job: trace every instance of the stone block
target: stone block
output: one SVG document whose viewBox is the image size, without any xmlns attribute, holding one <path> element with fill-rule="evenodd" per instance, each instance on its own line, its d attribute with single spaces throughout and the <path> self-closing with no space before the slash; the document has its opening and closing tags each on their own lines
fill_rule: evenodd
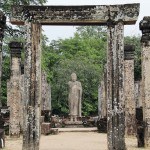
<svg viewBox="0 0 150 150">
<path fill-rule="evenodd" d="M 51 130 L 50 132 L 51 126 L 51 124 L 49 123 L 42 123 L 41 126 L 41 134 L 47 135 L 50 134 Z"/>
</svg>

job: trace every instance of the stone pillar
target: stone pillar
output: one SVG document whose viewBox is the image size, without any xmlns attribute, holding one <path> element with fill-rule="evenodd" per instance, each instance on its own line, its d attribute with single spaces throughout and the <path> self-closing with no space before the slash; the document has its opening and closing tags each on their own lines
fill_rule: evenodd
<svg viewBox="0 0 150 150">
<path fill-rule="evenodd" d="M 106 107 L 105 103 L 106 105 L 105 100 L 105 87 L 103 79 L 100 83 L 99 90 L 99 94 L 98 92 L 99 96 L 99 101 L 98 99 L 99 106 L 98 107 L 99 117 L 102 118 L 106 117 Z"/>
<path fill-rule="evenodd" d="M 41 25 L 37 23 L 28 22 L 28 19 L 25 23 L 26 31 L 27 34 L 26 39 L 25 55 L 24 74 L 24 110 L 23 108 L 24 113 L 23 114 L 24 121 L 23 126 L 24 124 L 23 131 L 23 145 L 22 150 L 39 150 L 40 134 L 40 123 L 41 111 L 40 107 L 41 103 Z"/>
<path fill-rule="evenodd" d="M 135 81 L 134 86 L 135 84 L 134 89 L 135 93 L 134 91 L 135 98 L 136 108 L 142 108 L 143 107 L 142 100 L 142 91 L 141 87 L 142 89 L 142 85 L 141 81 Z"/>
<path fill-rule="evenodd" d="M 107 64 L 105 64 L 104 69 L 104 87 L 105 93 L 104 91 L 105 95 L 105 104 L 104 102 L 105 110 L 105 116 L 104 116 L 107 120 Z"/>
<path fill-rule="evenodd" d="M 142 89 L 143 93 L 142 92 L 143 106 L 143 119 L 145 123 L 145 136 L 144 134 L 145 147 L 150 147 L 150 17 L 144 17 L 142 21 L 140 23 L 140 29 L 142 32 L 141 45 L 142 43 L 142 87 L 143 85 Z"/>
<path fill-rule="evenodd" d="M 2 70 L 2 44 L 4 36 L 4 30 L 6 23 L 6 18 L 4 14 L 2 14 L 4 13 L 0 11 L 0 108 L 2 105 L 2 98 L 1 94 L 2 94 L 1 88 L 1 84 Z"/>
<path fill-rule="evenodd" d="M 98 90 L 98 115 L 100 119 L 101 117 L 101 85 L 99 83 Z"/>
<path fill-rule="evenodd" d="M 11 53 L 11 74 L 9 82 L 7 85 L 8 85 L 8 89 L 7 93 L 9 93 L 8 96 L 7 100 L 8 102 L 8 106 L 10 106 L 10 118 L 9 129 L 9 133 L 11 137 L 19 137 L 20 135 L 20 114 L 21 100 L 20 83 L 20 74 L 21 76 L 20 61 L 21 55 L 22 43 L 16 42 L 11 42 L 9 45 Z"/>
<path fill-rule="evenodd" d="M 23 132 L 23 112 L 24 98 L 24 66 L 25 65 L 21 64 L 21 70 L 20 83 L 20 87 L 21 97 L 21 101 L 20 114 L 20 120 L 21 132 Z"/>
<path fill-rule="evenodd" d="M 104 67 L 103 79 L 100 83 L 99 87 L 98 88 L 98 113 L 100 118 L 106 118 L 107 114 L 107 95 L 106 97 L 107 91 L 107 64 L 105 64 Z"/>
<path fill-rule="evenodd" d="M 124 54 L 125 58 L 124 62 L 125 72 L 125 76 L 124 81 L 125 81 L 124 85 L 125 99 L 125 124 L 126 128 L 125 130 L 126 136 L 135 136 L 136 132 L 136 118 L 135 114 L 136 112 L 135 105 L 134 90 L 134 51 L 135 49 L 133 45 L 126 45 L 124 48 Z"/>
<path fill-rule="evenodd" d="M 42 74 L 42 97 L 41 106 L 41 110 L 44 110 L 42 111 L 46 110 L 51 111 L 51 88 L 47 81 L 46 73 L 44 71 Z"/>
<path fill-rule="evenodd" d="M 107 33 L 108 37 L 107 61 L 107 126 L 108 132 L 107 130 L 108 148 L 110 150 L 124 150 L 126 149 L 125 142 L 124 133 L 125 135 L 125 124 L 124 99 L 124 49 L 124 23 L 121 21 L 117 22 L 119 23 L 114 24 L 114 22 L 109 21 L 108 24 L 108 29 Z"/>
<path fill-rule="evenodd" d="M 46 72 L 42 71 L 42 84 L 41 82 L 42 86 L 42 92 L 41 107 L 41 117 L 44 118 L 44 122 L 50 122 L 51 108 L 51 87 L 49 83 L 48 85 L 47 79 Z M 42 127 L 45 127 L 43 124 Z M 42 128 L 41 129 L 42 131 Z"/>
</svg>

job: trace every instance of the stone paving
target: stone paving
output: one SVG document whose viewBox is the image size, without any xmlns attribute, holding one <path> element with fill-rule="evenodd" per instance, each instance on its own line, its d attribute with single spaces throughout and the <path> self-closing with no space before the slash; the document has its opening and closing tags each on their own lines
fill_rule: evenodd
<svg viewBox="0 0 150 150">
<path fill-rule="evenodd" d="M 41 150 L 107 150 L 107 135 L 102 133 L 92 132 L 62 132 L 57 135 L 55 135 L 41 136 L 40 149 Z M 22 138 L 18 139 L 13 139 L 7 138 L 6 141 L 6 148 L 3 150 L 22 150 Z M 126 138 L 126 141 L 128 150 L 149 150 L 147 149 L 141 148 L 137 148 L 136 143 L 137 145 L 137 141 L 136 138 Z"/>
</svg>

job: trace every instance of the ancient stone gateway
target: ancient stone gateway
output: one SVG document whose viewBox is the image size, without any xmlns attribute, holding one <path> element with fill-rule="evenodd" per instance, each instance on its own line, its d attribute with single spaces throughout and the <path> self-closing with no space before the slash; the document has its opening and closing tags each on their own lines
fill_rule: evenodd
<svg viewBox="0 0 150 150">
<path fill-rule="evenodd" d="M 40 37 L 41 29 L 41 25 L 108 25 L 108 39 L 107 62 L 107 100 L 108 102 L 107 111 L 108 129 L 109 127 L 108 136 L 108 149 L 110 150 L 114 149 L 121 150 L 125 150 L 124 133 L 124 99 L 123 90 L 124 82 L 123 84 L 124 52 L 124 37 L 123 33 L 124 29 L 124 25 L 135 24 L 136 21 L 139 14 L 139 4 L 127 4 L 125 5 L 118 5 L 80 6 L 13 6 L 12 10 L 12 14 L 11 23 L 19 25 L 25 25 L 27 30 L 26 45 L 26 53 L 24 81 L 25 86 L 24 119 L 24 127 L 23 146 L 23 150 L 39 150 L 40 126 L 40 111 L 41 89 L 41 85 L 40 81 L 41 77 L 41 49 L 40 51 L 41 43 Z"/>
</svg>

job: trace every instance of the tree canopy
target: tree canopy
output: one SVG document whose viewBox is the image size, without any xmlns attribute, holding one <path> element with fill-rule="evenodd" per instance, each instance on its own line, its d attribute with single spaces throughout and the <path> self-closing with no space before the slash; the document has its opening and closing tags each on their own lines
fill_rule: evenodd
<svg viewBox="0 0 150 150">
<path fill-rule="evenodd" d="M 83 90 L 82 105 L 82 112 L 85 116 L 89 115 L 93 115 L 97 114 L 98 88 L 98 86 L 103 75 L 103 67 L 106 62 L 107 44 L 107 37 L 106 28 L 98 26 L 81 26 L 76 28 L 77 29 L 73 37 L 65 39 L 54 40 L 47 44 L 48 38 L 44 35 L 42 36 L 43 40 L 42 47 L 42 69 L 46 71 L 47 75 L 47 81 L 51 84 L 52 92 L 52 108 L 55 113 L 64 115 L 68 113 L 68 86 L 67 84 L 70 79 L 71 72 L 76 72 L 78 79 L 82 84 Z M 5 33 L 4 43 L 3 50 L 3 60 L 2 91 L 2 99 L 3 105 L 6 105 L 7 97 L 7 81 L 10 77 L 10 56 L 9 51 L 8 44 L 12 39 L 24 41 L 23 37 L 24 31 L 23 27 L 12 29 L 12 27 L 7 25 L 7 30 L 10 30 Z M 135 79 L 140 81 L 141 75 L 141 56 L 140 37 L 132 36 L 134 37 L 125 37 L 125 44 L 131 44 L 135 45 Z M 11 4 L 21 4 L 25 5 L 36 4 L 40 5 L 44 4 L 47 0 L 1 0 L 0 4 L 0 8 L 8 17 L 11 11 Z M 16 36 L 12 33 L 14 30 L 20 33 L 20 34 Z"/>
</svg>

